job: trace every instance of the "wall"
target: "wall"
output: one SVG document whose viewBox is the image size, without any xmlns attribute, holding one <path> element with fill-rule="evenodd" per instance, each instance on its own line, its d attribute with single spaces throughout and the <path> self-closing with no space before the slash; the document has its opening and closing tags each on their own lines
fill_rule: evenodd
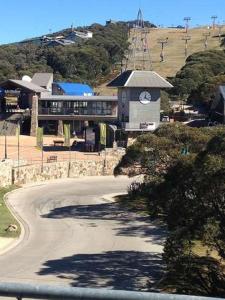
<svg viewBox="0 0 225 300">
<path fill-rule="evenodd" d="M 57 179 L 69 178 L 73 178 L 87 176 L 94 176 L 113 175 L 114 169 L 118 163 L 125 152 L 124 150 L 119 151 L 113 150 L 108 152 L 107 150 L 106 161 L 104 152 L 100 155 L 100 160 L 96 161 L 92 160 L 78 160 L 69 162 L 65 162 L 47 163 L 43 165 L 43 170 L 41 165 L 37 165 L 23 166 L 18 169 L 17 167 L 13 167 L 13 162 L 3 164 L 1 162 L 0 169 L 0 186 L 5 186 L 13 184 L 18 185 L 26 184 L 50 180 Z"/>
<path fill-rule="evenodd" d="M 4 162 L 0 162 L 0 186 L 3 187 L 8 186 L 12 184 L 12 168 L 13 164 L 11 160 L 8 160 Z"/>
<path fill-rule="evenodd" d="M 156 88 L 142 88 L 136 87 L 138 88 L 118 88 L 118 112 L 119 120 L 122 121 L 122 113 L 125 117 L 125 122 L 127 122 L 126 117 L 129 121 L 131 128 L 140 129 L 140 123 L 151 122 L 155 122 L 158 127 L 160 120 L 160 89 Z M 142 91 L 146 91 L 150 92 L 152 98 L 149 104 L 143 105 L 139 100 L 140 95 Z M 122 93 L 125 97 L 122 102 Z"/>
</svg>

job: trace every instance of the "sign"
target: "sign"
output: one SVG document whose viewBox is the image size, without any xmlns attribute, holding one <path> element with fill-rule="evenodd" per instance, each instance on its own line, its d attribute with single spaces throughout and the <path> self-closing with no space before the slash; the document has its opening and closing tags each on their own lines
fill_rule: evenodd
<svg viewBox="0 0 225 300">
<path fill-rule="evenodd" d="M 106 130 L 106 124 L 102 123 L 100 123 L 100 144 L 106 146 L 106 133 L 107 135 Z"/>
<path fill-rule="evenodd" d="M 37 142 L 37 147 L 41 149 L 42 149 L 43 145 L 43 128 L 38 127 L 37 130 L 37 140 L 36 144 Z"/>
<path fill-rule="evenodd" d="M 18 138 L 20 135 L 20 130 L 21 132 L 20 125 L 19 123 L 18 126 L 16 128 L 16 137 Z"/>
<path fill-rule="evenodd" d="M 66 147 L 70 147 L 71 132 L 70 131 L 70 124 L 64 124 L 64 137 L 65 145 Z"/>
</svg>

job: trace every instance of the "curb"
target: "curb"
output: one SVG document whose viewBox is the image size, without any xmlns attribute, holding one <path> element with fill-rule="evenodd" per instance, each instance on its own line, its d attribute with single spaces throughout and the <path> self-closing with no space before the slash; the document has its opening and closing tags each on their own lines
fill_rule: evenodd
<svg viewBox="0 0 225 300">
<path fill-rule="evenodd" d="M 29 236 L 29 228 L 27 224 L 19 215 L 14 209 L 9 202 L 9 196 L 19 190 L 20 189 L 16 189 L 16 190 L 9 192 L 4 195 L 3 200 L 13 217 L 16 219 L 20 226 L 21 232 L 19 237 L 14 239 L 14 240 L 1 250 L 0 248 L 0 256 L 5 254 L 9 252 L 10 250 L 14 249 L 25 240 L 27 240 Z"/>
<path fill-rule="evenodd" d="M 129 193 L 125 192 L 123 193 L 115 193 L 103 195 L 101 198 L 105 201 L 109 203 L 114 203 L 115 201 L 115 197 L 126 195 Z"/>
</svg>

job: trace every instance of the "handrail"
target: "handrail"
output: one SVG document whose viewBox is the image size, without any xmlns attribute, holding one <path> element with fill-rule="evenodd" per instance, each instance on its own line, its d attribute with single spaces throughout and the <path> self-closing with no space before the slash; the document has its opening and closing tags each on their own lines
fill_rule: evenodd
<svg viewBox="0 0 225 300">
<path fill-rule="evenodd" d="M 118 290 L 119 291 L 113 290 L 96 289 L 84 288 L 76 288 L 59 286 L 41 285 L 22 284 L 14 283 L 0 283 L 0 296 L 9 297 L 14 297 L 19 300 L 26 299 L 52 299 L 75 300 L 222 300 L 222 298 L 212 298 L 197 296 L 178 295 L 170 294 L 151 293 L 143 292 L 138 292 Z"/>
</svg>

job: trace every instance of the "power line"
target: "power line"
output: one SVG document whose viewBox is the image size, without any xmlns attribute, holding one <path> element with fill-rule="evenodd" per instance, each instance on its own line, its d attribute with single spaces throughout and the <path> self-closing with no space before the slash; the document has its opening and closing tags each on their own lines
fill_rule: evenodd
<svg viewBox="0 0 225 300">
<path fill-rule="evenodd" d="M 134 26 L 133 25 L 132 36 L 132 40 L 130 48 L 128 52 L 126 64 L 126 69 L 131 68 L 135 70 L 136 69 L 147 70 L 151 70 L 152 68 L 151 60 L 150 51 L 148 43 L 148 39 L 149 29 L 145 27 L 145 23 L 143 18 L 143 14 L 141 10 L 142 9 L 139 9 L 136 22 Z"/>
</svg>

